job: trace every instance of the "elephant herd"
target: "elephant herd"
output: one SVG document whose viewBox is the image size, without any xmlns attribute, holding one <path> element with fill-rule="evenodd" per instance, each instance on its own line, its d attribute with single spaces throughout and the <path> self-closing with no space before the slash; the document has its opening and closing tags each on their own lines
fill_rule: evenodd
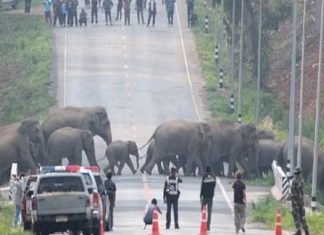
<svg viewBox="0 0 324 235">
<path fill-rule="evenodd" d="M 243 168 L 244 174 L 248 177 L 256 176 L 261 178 L 263 173 L 271 170 L 271 164 L 274 159 L 285 169 L 287 158 L 287 142 L 276 142 L 271 131 L 261 130 L 250 124 L 239 124 L 229 121 L 220 121 L 198 122 L 179 120 L 172 120 L 160 124 L 155 130 L 145 145 L 140 148 L 147 146 L 145 161 L 139 170 L 143 173 L 151 174 L 153 169 L 156 165 L 160 174 L 169 174 L 169 164 L 172 163 L 178 169 L 182 169 L 185 175 L 203 174 L 207 166 L 211 166 L 216 175 L 225 175 L 224 162 L 228 163 L 227 176 L 232 177 L 237 168 L 237 163 Z M 139 167 L 139 149 L 134 141 L 112 141 L 111 126 L 106 110 L 102 107 L 66 107 L 52 112 L 41 124 L 35 119 L 26 119 L 19 123 L 4 126 L 0 128 L 0 183 L 6 183 L 9 179 L 11 163 L 18 162 L 19 171 L 35 173 L 40 165 L 61 165 L 64 158 L 68 159 L 69 164 L 82 164 L 82 150 L 86 153 L 90 165 L 98 165 L 96 158 L 93 136 L 98 135 L 106 142 L 107 146 L 105 154 L 109 164 L 102 170 L 111 171 L 115 174 L 115 167 L 119 168 L 116 174 L 120 174 L 126 163 L 134 175 Z M 304 176 L 307 180 L 311 179 L 313 159 L 313 142 L 303 137 L 302 154 L 302 167 Z M 319 189 L 324 190 L 324 152 L 319 151 L 318 175 Z M 130 158 L 130 155 L 136 156 L 136 170 Z"/>
</svg>

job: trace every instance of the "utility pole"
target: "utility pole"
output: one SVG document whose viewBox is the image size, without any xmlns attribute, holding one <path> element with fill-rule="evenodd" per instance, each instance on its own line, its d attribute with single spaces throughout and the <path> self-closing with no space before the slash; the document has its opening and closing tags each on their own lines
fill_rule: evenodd
<svg viewBox="0 0 324 235">
<path fill-rule="evenodd" d="M 312 201 L 311 203 L 312 211 L 316 211 L 316 199 L 317 183 L 317 179 L 318 151 L 318 127 L 319 123 L 320 103 L 320 95 L 321 83 L 322 61 L 322 51 L 323 33 L 323 29 L 324 1 L 322 1 L 321 7 L 321 11 L 320 32 L 319 52 L 318 73 L 317 85 L 316 102 L 316 106 L 315 127 L 314 148 L 313 157 L 314 155 L 313 164 L 312 186 Z"/>
<path fill-rule="evenodd" d="M 259 98 L 260 92 L 260 79 L 261 61 L 261 49 L 262 29 L 262 14 L 263 0 L 260 0 L 259 17 L 259 23 L 258 42 L 258 60 L 257 64 L 258 68 L 257 69 L 257 82 L 256 107 L 256 116 L 255 125 L 258 126 L 259 122 L 259 102 L 260 96 Z"/>
<path fill-rule="evenodd" d="M 291 73 L 290 90 L 290 94 L 289 115 L 289 119 L 288 152 L 288 159 L 291 159 L 289 164 L 289 160 L 287 160 L 287 168 L 291 170 L 290 171 L 287 175 L 291 177 L 293 173 L 294 163 L 294 126 L 295 104 L 295 88 L 296 66 L 296 42 L 297 20 L 297 1 L 293 0 L 293 20 L 292 41 L 292 46 L 291 67 Z"/>
<path fill-rule="evenodd" d="M 307 0 L 304 0 L 303 13 L 302 35 L 302 49 L 301 68 L 300 88 L 300 95 L 299 114 L 299 127 L 298 142 L 297 161 L 297 167 L 301 167 L 302 144 L 303 124 L 303 104 L 304 78 L 304 74 L 305 54 L 305 34 L 306 16 L 306 12 Z"/>
<path fill-rule="evenodd" d="M 240 49 L 239 68 L 239 82 L 238 101 L 238 123 L 241 123 L 242 121 L 241 105 L 242 101 L 242 87 L 243 81 L 242 83 L 243 63 L 243 46 L 244 28 L 244 6 L 245 0 L 241 0 L 241 20 L 240 45 Z"/>
<path fill-rule="evenodd" d="M 231 64 L 232 78 L 231 91 L 230 104 L 230 108 L 231 112 L 234 112 L 234 94 L 235 72 L 235 14 L 236 0 L 232 0 L 232 35 L 231 39 L 232 43 L 232 49 Z"/>
</svg>

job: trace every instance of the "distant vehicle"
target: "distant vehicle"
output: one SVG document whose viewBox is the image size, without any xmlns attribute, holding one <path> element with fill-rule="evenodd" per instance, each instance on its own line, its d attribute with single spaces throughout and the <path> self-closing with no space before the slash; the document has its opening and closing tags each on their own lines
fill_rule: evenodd
<svg viewBox="0 0 324 235">
<path fill-rule="evenodd" d="M 21 214 L 23 226 L 24 230 L 31 230 L 31 218 L 32 202 L 31 198 L 34 192 L 34 187 L 38 176 L 36 175 L 31 175 L 27 177 L 27 178 L 25 186 L 23 189 L 23 196 L 21 206 Z"/>
<path fill-rule="evenodd" d="M 81 231 L 84 235 L 89 235 L 92 233 L 93 225 L 93 213 L 90 202 L 90 195 L 88 191 L 84 177 L 81 173 L 57 172 L 53 173 L 43 174 L 39 175 L 35 184 L 34 192 L 32 198 L 32 230 L 35 235 L 48 234 L 56 232 L 63 232 L 69 230 L 75 235 Z"/>
<path fill-rule="evenodd" d="M 14 9 L 16 9 L 18 5 L 18 0 L 0 0 L 0 8 L 4 8 L 8 7 Z"/>
</svg>

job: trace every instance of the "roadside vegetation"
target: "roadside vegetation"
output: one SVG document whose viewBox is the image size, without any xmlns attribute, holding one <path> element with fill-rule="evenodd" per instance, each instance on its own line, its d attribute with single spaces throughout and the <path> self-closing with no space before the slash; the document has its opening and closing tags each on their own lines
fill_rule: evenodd
<svg viewBox="0 0 324 235">
<path fill-rule="evenodd" d="M 259 203 L 248 205 L 251 206 L 251 215 L 250 220 L 253 222 L 261 222 L 265 223 L 268 229 L 275 229 L 275 223 L 276 209 L 280 209 L 282 222 L 282 226 L 283 230 L 294 231 L 295 228 L 291 212 L 291 206 L 288 204 L 283 204 L 277 201 L 270 196 L 268 196 L 263 199 L 258 202 Z M 313 214 L 308 212 L 306 217 L 310 230 L 310 234 L 324 235 L 323 226 L 324 214 L 322 213 Z"/>
<path fill-rule="evenodd" d="M 0 227 L 0 234 L 7 235 L 32 235 L 32 233 L 27 232 L 23 231 L 23 228 L 18 226 L 16 229 L 12 228 L 12 220 L 14 208 L 12 204 L 11 205 L 8 201 L 4 201 L 4 200 L 0 198 L 0 222 L 1 220 Z"/>
<path fill-rule="evenodd" d="M 35 117 L 41 120 L 47 112 L 49 107 L 54 104 L 54 99 L 49 95 L 49 91 L 51 71 L 51 34 L 50 29 L 44 23 L 43 16 L 37 16 L 29 15 L 0 13 L 0 30 L 1 34 L 0 47 L 0 69 L 1 73 L 0 84 L 0 125 L 21 121 L 25 118 L 30 117 Z"/>
</svg>

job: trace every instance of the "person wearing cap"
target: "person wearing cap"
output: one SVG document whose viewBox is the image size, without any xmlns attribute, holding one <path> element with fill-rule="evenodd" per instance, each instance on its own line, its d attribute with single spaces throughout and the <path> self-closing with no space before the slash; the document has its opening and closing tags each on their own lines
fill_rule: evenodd
<svg viewBox="0 0 324 235">
<path fill-rule="evenodd" d="M 245 225 L 246 211 L 246 191 L 245 193 L 246 187 L 245 185 L 241 180 L 242 175 L 241 172 L 236 172 L 236 180 L 233 185 L 232 187 L 234 191 L 234 217 L 236 233 L 237 235 L 241 229 L 243 233 L 245 232 L 244 223 Z"/>
<path fill-rule="evenodd" d="M 177 176 L 177 171 L 175 167 L 171 167 L 171 173 L 167 178 L 164 185 L 163 197 L 164 203 L 168 204 L 167 205 L 166 222 L 166 229 L 170 229 L 171 215 L 171 206 L 173 206 L 174 216 L 174 225 L 176 229 L 179 229 L 178 216 L 178 200 L 180 195 L 179 184 L 180 183 L 182 183 L 182 179 Z"/>
<path fill-rule="evenodd" d="M 210 225 L 212 213 L 212 209 L 214 193 L 215 188 L 216 184 L 216 177 L 212 174 L 210 165 L 209 167 L 208 165 L 206 168 L 206 174 L 203 176 L 201 186 L 200 197 L 201 205 L 202 207 L 207 205 L 208 210 L 207 225 L 207 230 L 210 231 Z"/>
<path fill-rule="evenodd" d="M 146 226 L 147 225 L 151 225 L 153 221 L 153 215 L 154 209 L 156 209 L 158 213 L 162 214 L 162 212 L 158 206 L 157 205 L 157 201 L 154 197 L 151 201 L 151 203 L 146 206 L 145 213 L 143 220 L 145 225 L 144 230 Z"/>
<path fill-rule="evenodd" d="M 305 231 L 305 235 L 309 235 L 308 225 L 307 224 L 305 216 L 304 200 L 303 183 L 303 178 L 301 173 L 301 169 L 297 166 L 294 170 L 294 174 L 291 185 L 291 195 L 292 209 L 292 213 L 294 220 L 296 231 L 293 235 L 301 235 L 301 225 Z"/>
<path fill-rule="evenodd" d="M 109 170 L 106 174 L 107 180 L 104 182 L 106 194 L 108 197 L 110 203 L 109 208 L 108 220 L 109 224 L 109 231 L 112 231 L 113 225 L 113 210 L 115 206 L 116 194 L 116 186 L 114 182 L 112 180 L 112 172 L 110 171 Z"/>
</svg>

